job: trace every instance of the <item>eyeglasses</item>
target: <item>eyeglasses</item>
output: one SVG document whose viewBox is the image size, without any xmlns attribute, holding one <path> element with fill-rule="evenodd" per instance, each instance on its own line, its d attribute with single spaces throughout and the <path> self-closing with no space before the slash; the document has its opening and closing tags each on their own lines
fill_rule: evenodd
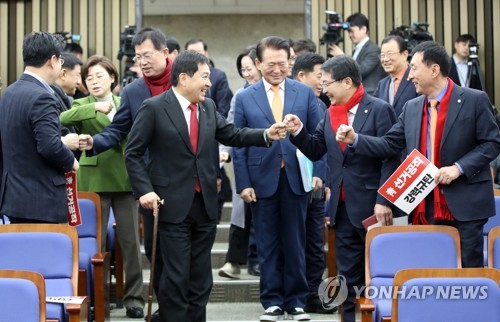
<svg viewBox="0 0 500 322">
<path fill-rule="evenodd" d="M 63 63 L 64 65 L 65 60 L 60 56 L 59 55 L 58 59 L 62 67 Z"/>
<path fill-rule="evenodd" d="M 151 60 L 155 54 L 159 53 L 161 51 L 157 51 L 153 53 L 146 53 L 141 56 L 142 55 L 137 55 L 133 57 L 134 64 L 135 63 L 137 63 L 141 61 L 141 60 L 150 61 L 152 61 Z"/>
<path fill-rule="evenodd" d="M 390 59 L 395 55 L 399 53 L 400 52 L 388 52 L 386 53 L 380 53 L 382 54 L 378 55 L 379 59 L 386 59 L 384 58 Z"/>
<path fill-rule="evenodd" d="M 249 73 L 250 73 L 254 71 L 255 69 L 250 67 L 248 68 L 241 68 L 240 70 L 241 74 L 246 73 L 244 72 Z"/>
<path fill-rule="evenodd" d="M 267 63 L 263 64 L 266 69 L 269 70 L 274 70 L 277 65 L 281 71 L 287 69 L 288 65 L 288 62 L 278 62 L 280 63 L 270 62 L 272 63 Z"/>
<path fill-rule="evenodd" d="M 334 80 L 329 82 L 323 83 L 320 84 L 322 88 L 326 88 L 336 82 L 342 81 L 344 79 L 337 79 L 339 80 Z"/>
</svg>

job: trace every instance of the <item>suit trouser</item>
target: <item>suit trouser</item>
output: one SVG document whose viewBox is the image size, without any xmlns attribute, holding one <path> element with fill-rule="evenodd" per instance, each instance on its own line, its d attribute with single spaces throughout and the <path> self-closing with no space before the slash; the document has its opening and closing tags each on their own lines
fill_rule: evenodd
<svg viewBox="0 0 500 322">
<path fill-rule="evenodd" d="M 242 265 L 246 264 L 248 260 L 249 265 L 257 265 L 257 252 L 255 242 L 251 237 L 253 230 L 253 225 L 250 205 L 245 202 L 244 207 L 245 224 L 244 228 L 231 224 L 229 234 L 229 245 L 226 257 L 225 262 L 238 263 Z"/>
<path fill-rule="evenodd" d="M 158 229 L 164 265 L 164 269 L 161 278 L 158 298 L 161 321 L 166 322 L 201 322 L 206 321 L 206 308 L 213 282 L 211 266 L 211 250 L 216 236 L 216 219 L 210 219 L 207 214 L 201 193 L 196 193 L 190 210 L 187 216 L 182 222 L 174 224 L 160 221 Z"/>
<path fill-rule="evenodd" d="M 287 310 L 304 307 L 306 298 L 309 291 L 306 278 L 305 259 L 305 220 L 308 195 L 295 195 L 291 189 L 285 170 L 281 169 L 279 187 L 274 195 L 268 198 L 258 198 L 256 202 L 251 204 L 260 268 L 260 300 L 265 309 L 275 305 Z"/>
<path fill-rule="evenodd" d="M 350 222 L 344 202 L 340 200 L 334 224 L 337 270 L 338 274 L 345 277 L 348 289 L 347 299 L 342 305 L 342 314 L 344 322 L 355 322 L 355 294 L 354 286 L 360 287 L 365 284 L 365 260 L 364 262 L 366 231 L 363 229 L 357 228 Z"/>
<path fill-rule="evenodd" d="M 461 221 L 457 220 L 449 221 L 435 221 L 434 216 L 433 197 L 431 192 L 431 196 L 426 198 L 426 218 L 429 224 L 442 225 L 446 225 L 454 227 L 458 229 L 460 237 L 460 241 L 462 262 L 462 267 L 465 268 L 484 267 L 484 253 L 483 255 L 484 243 L 483 228 L 488 219 L 483 219 L 468 221 Z"/>
<path fill-rule="evenodd" d="M 309 288 L 309 297 L 318 298 L 318 288 L 322 280 L 325 268 L 324 243 L 323 231 L 325 219 L 325 203 L 323 199 L 313 198 L 309 203 L 307 208 L 306 227 L 306 275 Z"/>
<path fill-rule="evenodd" d="M 109 211 L 112 206 L 116 222 L 116 231 L 123 255 L 125 278 L 124 301 L 125 307 L 144 307 L 144 300 L 142 296 L 143 287 L 142 262 L 140 248 L 138 214 L 138 206 L 131 192 L 113 192 L 109 193 L 99 193 L 101 199 L 103 234 L 101 249 L 105 249 L 107 232 L 106 229 L 109 218 Z"/>
</svg>

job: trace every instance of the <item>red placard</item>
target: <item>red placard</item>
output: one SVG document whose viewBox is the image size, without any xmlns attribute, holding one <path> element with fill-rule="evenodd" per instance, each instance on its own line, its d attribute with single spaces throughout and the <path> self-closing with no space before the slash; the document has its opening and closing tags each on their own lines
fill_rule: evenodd
<svg viewBox="0 0 500 322">
<path fill-rule="evenodd" d="M 414 149 L 385 183 L 380 188 L 378 192 L 388 200 L 408 214 L 433 190 L 436 185 L 434 178 L 438 168 L 433 164 L 422 154 L 418 150 Z"/>
<path fill-rule="evenodd" d="M 76 172 L 74 171 L 69 172 L 65 173 L 66 183 L 67 200 L 68 216 L 68 222 L 70 226 L 78 226 L 82 224 L 82 222 L 78 203 L 77 190 L 77 185 Z"/>
</svg>

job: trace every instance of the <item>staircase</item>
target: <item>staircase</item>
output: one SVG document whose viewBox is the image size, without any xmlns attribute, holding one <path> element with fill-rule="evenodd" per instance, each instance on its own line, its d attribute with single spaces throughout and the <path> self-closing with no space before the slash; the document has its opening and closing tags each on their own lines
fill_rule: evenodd
<svg viewBox="0 0 500 322">
<path fill-rule="evenodd" d="M 228 240 L 230 223 L 231 203 L 226 203 L 224 207 L 220 223 L 217 227 L 217 233 L 215 242 L 212 249 L 212 270 L 214 283 L 207 308 L 207 322 L 220 322 L 225 321 L 252 322 L 259 321 L 259 316 L 263 313 L 263 309 L 259 301 L 259 278 L 246 274 L 246 268 L 242 269 L 240 280 L 234 280 L 218 276 L 218 270 L 225 262 L 225 258 L 228 246 Z M 114 308 L 111 312 L 111 321 L 121 322 L 124 321 L 144 321 L 140 319 L 131 319 L 126 317 L 125 309 Z M 144 298 L 147 299 L 147 294 L 149 285 L 150 265 L 144 253 L 144 249 L 142 248 L 143 255 L 144 279 Z M 311 314 L 311 321 L 340 321 L 340 317 L 336 314 L 323 315 L 315 314 Z M 156 299 L 154 299 L 153 312 L 157 309 Z M 145 315 L 147 312 L 147 304 L 145 310 Z"/>
</svg>

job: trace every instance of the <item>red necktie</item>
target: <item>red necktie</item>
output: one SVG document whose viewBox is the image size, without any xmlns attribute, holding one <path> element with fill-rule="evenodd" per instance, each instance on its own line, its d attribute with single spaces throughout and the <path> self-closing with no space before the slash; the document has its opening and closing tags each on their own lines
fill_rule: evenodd
<svg viewBox="0 0 500 322">
<path fill-rule="evenodd" d="M 194 154 L 196 155 L 198 140 L 199 126 L 197 116 L 197 105 L 193 103 L 192 102 L 189 106 L 189 107 L 191 111 L 190 122 L 190 140 Z M 196 185 L 195 189 L 197 193 L 201 191 L 201 186 L 198 178 L 196 178 Z"/>
</svg>

